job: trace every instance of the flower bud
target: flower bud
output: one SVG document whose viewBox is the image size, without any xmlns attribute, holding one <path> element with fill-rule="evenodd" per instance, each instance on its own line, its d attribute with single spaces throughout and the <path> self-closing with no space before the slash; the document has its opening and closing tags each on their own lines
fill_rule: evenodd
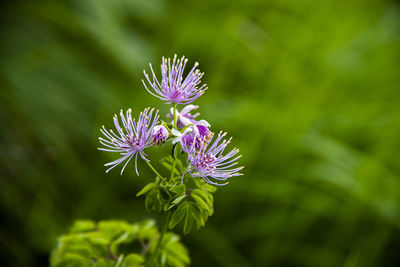
<svg viewBox="0 0 400 267">
<path fill-rule="evenodd" d="M 165 143 L 165 142 L 168 138 L 169 137 L 169 133 L 165 126 L 161 125 L 158 125 L 154 127 L 152 131 L 152 139 L 155 143 L 157 145 Z"/>
</svg>

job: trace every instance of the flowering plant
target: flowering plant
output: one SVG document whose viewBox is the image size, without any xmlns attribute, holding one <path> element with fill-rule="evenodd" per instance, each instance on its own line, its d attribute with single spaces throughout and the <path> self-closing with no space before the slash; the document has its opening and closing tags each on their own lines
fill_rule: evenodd
<svg viewBox="0 0 400 267">
<path fill-rule="evenodd" d="M 150 94 L 171 105 L 170 113 L 166 114 L 167 121 L 160 120 L 159 111 L 148 107 L 138 114 L 137 119 L 132 117 L 132 110 L 128 109 L 125 114 L 121 109 L 119 116 L 115 115 L 113 119 L 115 130 L 107 129 L 104 125 L 100 130 L 102 135 L 99 139 L 102 151 L 117 153 L 119 158 L 106 164 L 107 172 L 121 165 L 121 176 L 129 163 L 133 162 L 136 174 L 139 175 L 138 166 L 143 160 L 155 174 L 155 179 L 138 192 L 136 196 L 145 196 L 145 207 L 150 211 L 163 212 L 165 218 L 161 228 L 161 233 L 155 232 L 156 240 L 152 240 L 146 248 L 146 253 L 134 256 L 141 263 L 152 266 L 184 266 L 188 264 L 188 258 L 185 250 L 181 249 L 184 256 L 181 260 L 166 252 L 170 250 L 165 238 L 173 235 L 167 231 L 181 225 L 184 234 L 204 226 L 209 216 L 213 215 L 213 194 L 216 190 L 216 186 L 223 186 L 228 184 L 229 178 L 241 175 L 237 160 L 241 157 L 237 148 L 227 150 L 232 138 L 225 139 L 227 132 L 221 132 L 214 134 L 211 130 L 211 125 L 204 119 L 198 120 L 200 114 L 193 112 L 200 107 L 191 104 L 207 90 L 207 86 L 201 83 L 201 79 L 204 74 L 197 69 L 197 61 L 184 78 L 184 70 L 188 60 L 183 57 L 178 60 L 176 54 L 173 59 L 162 58 L 160 81 L 150 63 L 151 77 L 144 71 L 145 80 L 142 80 L 144 86 Z M 162 165 L 167 169 L 168 175 L 162 174 L 151 163 L 150 159 L 146 153 L 146 149 L 153 146 L 160 146 L 171 143 L 171 154 L 164 157 L 161 161 Z M 111 255 L 117 255 L 119 251 L 112 251 L 113 246 L 108 246 Z M 123 264 L 124 260 L 114 256 Z M 184 105 L 180 110 L 177 105 Z"/>
</svg>

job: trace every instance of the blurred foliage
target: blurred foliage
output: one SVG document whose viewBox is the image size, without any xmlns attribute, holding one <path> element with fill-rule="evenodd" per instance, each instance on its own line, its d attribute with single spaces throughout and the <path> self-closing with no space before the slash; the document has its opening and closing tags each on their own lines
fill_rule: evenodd
<svg viewBox="0 0 400 267">
<path fill-rule="evenodd" d="M 141 85 L 142 73 L 148 63 L 159 64 L 162 56 L 186 55 L 190 64 L 198 61 L 209 89 L 196 103 L 201 106 L 202 117 L 210 122 L 214 131 L 226 130 L 234 137 L 233 142 L 243 153 L 244 176 L 234 179 L 215 194 L 214 213 L 204 228 L 183 238 L 182 242 L 188 247 L 193 266 L 400 266 L 400 163 L 400 11 L 399 2 L 394 0 L 314 1 L 253 0 L 245 1 L 83 0 L 10 1 L 1 7 L 0 134 L 0 199 L 2 216 L 0 232 L 2 266 L 45 266 L 58 235 L 64 234 L 75 219 L 136 221 L 159 215 L 145 211 L 142 200 L 134 195 L 154 178 L 143 162 L 138 163 L 141 176 L 136 177 L 132 168 L 121 177 L 116 171 L 106 175 L 103 163 L 110 161 L 112 156 L 96 150 L 100 124 L 110 125 L 112 116 L 122 108 L 132 107 L 134 112 L 149 106 L 160 107 L 164 113 L 169 109 L 146 92 Z M 158 158 L 157 150 L 149 149 L 152 158 Z"/>
<path fill-rule="evenodd" d="M 153 257 L 156 245 L 160 236 L 155 225 L 155 221 L 145 221 L 140 223 L 130 224 L 123 221 L 101 221 L 97 224 L 89 220 L 84 221 L 76 221 L 73 226 L 68 235 L 61 236 L 58 240 L 58 243 L 51 256 L 51 266 L 56 267 L 86 266 L 107 267 L 138 267 L 155 258 L 164 266 L 179 266 L 184 267 L 190 262 L 187 251 L 183 245 L 179 242 L 179 237 L 172 233 L 165 234 L 161 244 L 159 252 Z"/>
</svg>

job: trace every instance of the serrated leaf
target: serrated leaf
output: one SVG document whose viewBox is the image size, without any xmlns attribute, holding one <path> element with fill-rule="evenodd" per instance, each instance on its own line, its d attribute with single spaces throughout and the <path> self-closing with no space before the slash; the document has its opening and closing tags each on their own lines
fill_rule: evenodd
<svg viewBox="0 0 400 267">
<path fill-rule="evenodd" d="M 138 197 L 147 193 L 155 187 L 155 184 L 154 183 L 150 183 L 148 184 L 140 191 L 135 195 Z"/>
</svg>

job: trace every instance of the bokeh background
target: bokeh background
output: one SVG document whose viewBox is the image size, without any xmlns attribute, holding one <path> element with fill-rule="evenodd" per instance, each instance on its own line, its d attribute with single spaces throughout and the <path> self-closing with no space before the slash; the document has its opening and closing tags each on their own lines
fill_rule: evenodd
<svg viewBox="0 0 400 267">
<path fill-rule="evenodd" d="M 57 237 L 67 231 L 75 219 L 122 219 L 133 221 L 159 216 L 145 211 L 143 200 L 134 196 L 153 176 L 142 161 L 139 165 L 140 176 L 136 177 L 132 166 L 121 177 L 118 170 L 105 175 L 103 164 L 115 157 L 97 150 L 100 125 L 112 126 L 112 115 L 131 106 L 135 114 L 147 106 L 159 107 L 164 114 L 169 107 L 148 94 L 142 86 L 143 69 L 148 69 L 148 62 L 158 67 L 162 56 L 186 55 L 191 65 L 198 60 L 209 90 L 197 101 L 202 117 L 210 122 L 214 131 L 226 130 L 234 137 L 233 144 L 241 149 L 245 175 L 234 180 L 216 193 L 214 213 L 205 228 L 182 238 L 190 250 L 193 266 L 364 266 L 400 266 L 400 2 L 392 0 L 317 1 L 313 0 L 181 1 L 153 0 L 40 0 L 36 1 L 11 1 L 1 5 L 0 134 L 1 266 L 46 266 Z M 157 149 L 149 149 L 151 155 L 157 156 Z"/>
</svg>

